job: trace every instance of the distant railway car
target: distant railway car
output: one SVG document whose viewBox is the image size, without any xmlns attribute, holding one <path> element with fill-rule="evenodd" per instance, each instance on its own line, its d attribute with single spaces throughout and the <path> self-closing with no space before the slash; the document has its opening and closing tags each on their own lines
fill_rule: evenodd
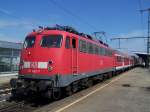
<svg viewBox="0 0 150 112">
<path fill-rule="evenodd" d="M 133 66 L 134 66 L 134 59 L 129 55 L 116 50 L 115 51 L 115 55 L 114 53 L 115 61 L 115 67 L 117 71 L 128 69 Z"/>
<path fill-rule="evenodd" d="M 100 41 L 96 41 L 90 36 L 82 33 L 78 33 L 77 31 L 70 27 L 64 26 L 58 26 L 52 28 L 48 27 L 31 33 L 26 36 L 24 43 L 23 48 L 21 52 L 21 58 L 18 79 L 11 79 L 10 83 L 13 89 L 12 92 L 13 95 L 25 95 L 37 93 L 41 94 L 47 97 L 57 99 L 60 97 L 63 88 L 68 96 L 73 92 L 76 92 L 78 88 L 82 87 L 82 86 L 86 87 L 92 85 L 92 79 L 100 79 L 103 75 L 115 73 L 118 70 L 122 70 L 131 66 L 131 61 L 129 57 L 120 52 L 116 52 L 107 45 Z"/>
</svg>

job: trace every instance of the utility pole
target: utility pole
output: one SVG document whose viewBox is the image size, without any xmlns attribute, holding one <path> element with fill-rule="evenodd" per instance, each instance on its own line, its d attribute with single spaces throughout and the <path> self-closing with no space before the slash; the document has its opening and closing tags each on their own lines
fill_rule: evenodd
<svg viewBox="0 0 150 112">
<path fill-rule="evenodd" d="M 144 12 L 148 12 L 148 30 L 147 43 L 147 62 L 146 66 L 149 67 L 149 62 L 150 62 L 149 58 L 150 50 L 150 7 L 149 9 L 141 10 L 139 10 L 143 13 Z"/>
</svg>

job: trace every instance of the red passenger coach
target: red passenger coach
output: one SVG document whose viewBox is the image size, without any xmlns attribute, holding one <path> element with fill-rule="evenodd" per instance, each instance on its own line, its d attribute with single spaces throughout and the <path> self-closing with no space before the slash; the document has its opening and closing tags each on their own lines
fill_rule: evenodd
<svg viewBox="0 0 150 112">
<path fill-rule="evenodd" d="M 134 65 L 134 61 L 132 57 L 127 54 L 120 52 L 116 50 L 115 51 L 115 56 L 114 54 L 115 58 L 115 65 L 116 71 L 118 71 L 128 69 Z"/>
<path fill-rule="evenodd" d="M 50 27 L 44 28 L 40 30 L 32 32 L 33 33 L 28 34 L 25 40 L 21 53 L 21 57 L 19 74 L 18 79 L 12 79 L 10 82 L 13 89 L 11 94 L 30 94 L 39 93 L 43 95 L 48 97 L 59 98 L 59 97 L 63 88 L 64 90 L 65 88 L 66 94 L 70 94 L 73 92 L 77 91 L 78 88 L 83 86 L 86 87 L 92 84 L 92 80 L 101 78 L 108 73 L 113 73 L 119 70 L 127 68 L 131 66 L 131 63 L 129 57 L 124 55 L 123 53 L 117 52 L 112 49 L 102 42 L 98 40 L 93 39 L 90 35 L 83 34 L 78 32 L 72 28 L 67 26 L 58 26 L 52 28 Z"/>
</svg>

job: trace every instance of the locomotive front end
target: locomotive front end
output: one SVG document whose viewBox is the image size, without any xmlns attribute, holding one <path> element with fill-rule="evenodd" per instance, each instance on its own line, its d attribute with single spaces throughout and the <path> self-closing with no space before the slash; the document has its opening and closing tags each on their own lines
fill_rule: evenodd
<svg viewBox="0 0 150 112">
<path fill-rule="evenodd" d="M 64 36 L 57 31 L 44 31 L 42 32 L 34 32 L 28 35 L 25 39 L 21 53 L 20 63 L 19 68 L 19 75 L 17 79 L 12 79 L 10 82 L 12 89 L 13 87 L 12 93 L 13 95 L 20 94 L 26 95 L 33 94 L 37 93 L 44 94 L 49 97 L 51 97 L 52 92 L 57 85 L 57 81 L 60 70 L 60 65 L 59 61 L 60 63 L 62 52 L 61 48 L 63 37 Z M 56 91 L 58 90 L 56 89 L 55 89 Z"/>
</svg>

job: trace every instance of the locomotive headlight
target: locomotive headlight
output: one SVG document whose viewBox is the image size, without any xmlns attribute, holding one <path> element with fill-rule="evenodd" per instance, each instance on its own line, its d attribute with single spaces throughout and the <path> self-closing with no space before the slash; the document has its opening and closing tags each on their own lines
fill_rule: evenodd
<svg viewBox="0 0 150 112">
<path fill-rule="evenodd" d="M 50 65 L 54 63 L 52 62 L 54 61 L 50 60 L 48 61 L 48 65 Z"/>
<path fill-rule="evenodd" d="M 53 67 L 51 66 L 53 63 L 52 59 L 51 61 L 50 59 L 48 62 L 48 68 L 47 66 L 48 71 L 52 71 Z"/>
<path fill-rule="evenodd" d="M 48 66 L 47 70 L 48 68 L 48 71 L 52 71 L 53 67 L 52 66 Z"/>
</svg>

